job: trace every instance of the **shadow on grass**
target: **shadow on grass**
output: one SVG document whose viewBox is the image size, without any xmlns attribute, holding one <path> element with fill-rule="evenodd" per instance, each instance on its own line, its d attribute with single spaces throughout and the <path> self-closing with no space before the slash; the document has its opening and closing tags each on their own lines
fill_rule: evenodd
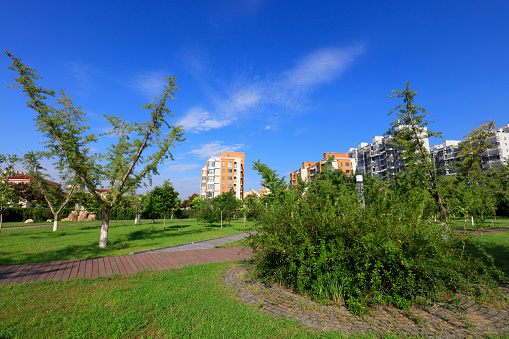
<svg viewBox="0 0 509 339">
<path fill-rule="evenodd" d="M 503 272 L 509 280 L 509 247 L 501 242 L 493 241 L 484 241 L 480 236 L 476 236 L 473 240 L 474 242 L 479 244 L 483 247 L 487 254 L 491 255 L 494 259 L 495 266 Z M 487 258 L 473 245 L 467 243 L 465 248 L 466 252 L 474 256 L 482 259 L 485 264 L 489 265 Z"/>
</svg>

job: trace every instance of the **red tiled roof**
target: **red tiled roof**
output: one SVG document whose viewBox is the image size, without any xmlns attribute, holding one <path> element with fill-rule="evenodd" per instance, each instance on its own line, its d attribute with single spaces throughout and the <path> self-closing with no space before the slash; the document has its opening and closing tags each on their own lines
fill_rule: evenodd
<svg viewBox="0 0 509 339">
<path fill-rule="evenodd" d="M 8 181 L 15 180 L 28 180 L 32 181 L 36 179 L 32 176 L 28 175 L 21 175 L 19 176 L 14 176 L 8 177 Z M 61 184 L 44 179 L 46 181 L 52 184 L 56 185 L 60 185 Z"/>
</svg>

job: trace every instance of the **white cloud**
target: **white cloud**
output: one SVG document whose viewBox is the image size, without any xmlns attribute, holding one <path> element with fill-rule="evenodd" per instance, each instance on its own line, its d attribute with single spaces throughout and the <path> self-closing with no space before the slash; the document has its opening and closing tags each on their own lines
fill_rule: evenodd
<svg viewBox="0 0 509 339">
<path fill-rule="evenodd" d="M 166 73 L 159 71 L 148 71 L 144 72 L 141 72 L 132 77 L 132 79 L 128 81 L 128 85 L 133 88 L 140 92 L 149 99 L 153 99 L 158 95 L 162 93 L 166 81 L 165 77 Z"/>
<path fill-rule="evenodd" d="M 332 82 L 341 76 L 344 72 L 365 50 L 361 45 L 347 48 L 325 48 L 316 51 L 306 56 L 296 63 L 296 66 L 277 75 L 263 79 L 258 76 L 250 77 L 242 73 L 231 79 L 230 85 L 225 88 L 223 93 L 212 90 L 209 94 L 216 104 L 213 110 L 207 110 L 197 107 L 190 109 L 180 123 L 188 130 L 196 133 L 228 126 L 243 118 L 259 117 L 257 119 L 273 121 L 283 114 L 295 111 L 301 111 L 309 93 L 318 89 L 322 85 Z"/>
<path fill-rule="evenodd" d="M 89 65 L 77 63 L 71 61 L 67 63 L 67 67 L 76 79 L 78 81 L 82 84 L 85 85 L 89 85 L 94 74 L 98 74 L 100 72 L 94 67 Z"/>
<path fill-rule="evenodd" d="M 227 117 L 219 118 L 213 118 L 211 112 L 205 111 L 199 107 L 194 107 L 189 110 L 183 118 L 178 121 L 177 125 L 183 125 L 186 131 L 206 131 L 227 126 L 233 121 L 226 118 Z"/>
<path fill-rule="evenodd" d="M 212 156 L 219 156 L 221 152 L 236 152 L 245 148 L 245 144 L 238 144 L 227 146 L 229 145 L 224 145 L 222 141 L 214 141 L 207 144 L 201 144 L 199 149 L 195 149 L 189 152 L 189 153 L 194 155 L 201 159 L 206 159 Z"/>
<path fill-rule="evenodd" d="M 300 61 L 295 68 L 287 72 L 287 76 L 284 81 L 285 87 L 292 89 L 307 90 L 311 87 L 327 83 L 339 77 L 345 70 L 357 57 L 363 53 L 364 48 L 360 46 L 346 48 L 327 48 L 319 50 L 307 56 Z"/>
<path fill-rule="evenodd" d="M 174 164 L 176 165 L 171 165 L 164 169 L 165 172 L 177 172 L 181 173 L 200 167 L 199 165 L 195 164 Z"/>
</svg>

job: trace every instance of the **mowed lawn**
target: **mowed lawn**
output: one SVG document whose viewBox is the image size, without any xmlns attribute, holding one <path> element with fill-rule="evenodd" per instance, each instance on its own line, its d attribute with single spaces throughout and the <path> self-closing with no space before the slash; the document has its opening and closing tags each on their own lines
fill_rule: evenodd
<svg viewBox="0 0 509 339">
<path fill-rule="evenodd" d="M 108 245 L 106 249 L 99 248 L 100 225 L 87 223 L 60 225 L 57 232 L 52 232 L 52 226 L 30 227 L 19 229 L 4 229 L 0 235 L 0 265 L 89 258 L 124 255 L 130 252 L 173 245 L 245 232 L 252 229 L 252 223 L 247 221 L 245 229 L 242 220 L 233 220 L 230 227 L 226 222 L 221 230 L 219 222 L 210 226 L 206 223 L 198 222 L 193 219 L 184 219 L 181 226 L 181 220 L 170 220 L 166 219 L 166 230 L 163 230 L 163 221 L 155 221 L 151 232 L 151 221 L 143 220 L 141 225 L 134 225 L 132 221 L 121 222 L 113 221 L 109 228 Z"/>
<path fill-rule="evenodd" d="M 310 330 L 295 321 L 259 312 L 257 305 L 246 305 L 238 299 L 235 291 L 224 284 L 222 278 L 231 263 L 217 263 L 157 272 L 146 271 L 124 276 L 117 275 L 92 279 L 77 279 L 60 282 L 42 282 L 0 287 L 0 338 L 207 338 L 339 338 L 341 334 Z"/>
</svg>

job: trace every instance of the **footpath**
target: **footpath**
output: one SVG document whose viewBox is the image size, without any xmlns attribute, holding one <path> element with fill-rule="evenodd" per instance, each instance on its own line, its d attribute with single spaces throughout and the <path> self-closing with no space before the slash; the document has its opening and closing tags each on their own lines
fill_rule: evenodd
<svg viewBox="0 0 509 339">
<path fill-rule="evenodd" d="M 47 281 L 61 281 L 79 277 L 86 278 L 92 278 L 114 274 L 129 274 L 145 270 L 165 270 L 184 266 L 247 259 L 251 257 L 252 250 L 238 246 L 234 247 L 216 248 L 220 246 L 247 237 L 249 232 L 233 235 L 151 250 L 135 252 L 130 253 L 130 255 L 96 258 L 20 264 L 0 266 L 0 285 L 9 285 L 42 280 Z"/>
</svg>

